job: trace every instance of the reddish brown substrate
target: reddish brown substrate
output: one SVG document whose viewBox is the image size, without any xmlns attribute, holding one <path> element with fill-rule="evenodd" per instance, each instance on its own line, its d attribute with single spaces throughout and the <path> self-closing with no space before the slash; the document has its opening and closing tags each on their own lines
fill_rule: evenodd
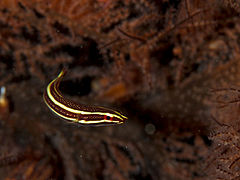
<svg viewBox="0 0 240 180">
<path fill-rule="evenodd" d="M 7 91 L 7 107 L 0 111 L 0 177 L 7 179 L 60 179 L 82 179 L 86 180 L 101 179 L 197 179 L 205 180 L 208 176 L 212 179 L 222 178 L 233 179 L 239 176 L 239 97 L 240 75 L 239 47 L 240 27 L 239 14 L 240 8 L 238 2 L 227 0 L 219 1 L 179 0 L 181 1 L 96 0 L 67 1 L 61 0 L 48 1 L 42 0 L 0 0 L 0 86 L 5 86 Z M 43 102 L 42 96 L 48 83 L 57 76 L 63 67 L 68 68 L 68 75 L 60 85 L 60 90 L 69 98 L 77 102 L 100 105 L 123 111 L 129 118 L 127 122 L 120 126 L 86 127 L 69 123 L 53 115 Z"/>
</svg>

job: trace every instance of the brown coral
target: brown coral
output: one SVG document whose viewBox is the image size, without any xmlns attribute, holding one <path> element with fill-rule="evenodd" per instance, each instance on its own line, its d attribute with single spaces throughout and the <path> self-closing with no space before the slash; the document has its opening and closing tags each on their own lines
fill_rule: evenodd
<svg viewBox="0 0 240 180">
<path fill-rule="evenodd" d="M 64 178 L 70 179 L 205 179 L 210 174 L 214 178 L 238 178 L 238 154 L 238 107 L 236 103 L 230 103 L 236 99 L 239 100 L 238 91 L 226 90 L 230 87 L 239 87 L 239 25 L 238 6 L 232 1 L 212 1 L 207 3 L 197 0 L 166 1 L 126 0 L 122 1 L 100 0 L 69 1 L 63 0 L 46 1 L 42 0 L 1 0 L 0 6 L 0 86 L 6 86 L 9 100 L 13 106 L 8 116 L 0 119 L 0 138 L 2 146 L 0 148 L 0 174 L 7 179 L 26 177 L 30 179 Z M 109 107 L 114 106 L 128 113 L 129 121 L 122 126 L 106 127 L 79 127 L 75 124 L 69 124 L 52 115 L 42 101 L 42 94 L 47 83 L 59 73 L 62 67 L 67 67 L 70 71 L 60 86 L 61 91 L 72 99 L 88 104 L 104 104 Z M 209 131 L 214 132 L 210 137 L 214 144 L 210 149 L 211 143 L 207 137 Z M 218 122 L 227 126 L 214 126 L 214 117 Z M 210 169 L 201 171 L 205 163 Z M 212 158 L 206 162 L 208 153 Z M 214 145 L 222 144 L 219 148 Z"/>
</svg>

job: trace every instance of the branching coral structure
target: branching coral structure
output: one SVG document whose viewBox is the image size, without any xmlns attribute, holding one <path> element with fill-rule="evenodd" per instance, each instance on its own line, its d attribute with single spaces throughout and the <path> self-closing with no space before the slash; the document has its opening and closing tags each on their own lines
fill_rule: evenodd
<svg viewBox="0 0 240 180">
<path fill-rule="evenodd" d="M 67 0 L 0 0 L 0 85 L 1 89 L 0 124 L 0 176 L 4 179 L 118 179 L 190 179 L 203 180 L 208 178 L 215 179 L 239 179 L 239 127 L 240 77 L 239 44 L 240 30 L 238 2 L 229 0 L 218 1 L 182 0 L 176 1 L 166 0 L 162 1 L 132 0 Z M 92 127 L 67 122 L 51 113 L 44 103 L 42 97 L 47 85 L 64 68 L 68 70 L 68 76 L 58 85 L 65 98 L 81 103 L 107 107 L 121 111 L 128 116 L 128 120 L 121 125 L 114 126 Z"/>
</svg>

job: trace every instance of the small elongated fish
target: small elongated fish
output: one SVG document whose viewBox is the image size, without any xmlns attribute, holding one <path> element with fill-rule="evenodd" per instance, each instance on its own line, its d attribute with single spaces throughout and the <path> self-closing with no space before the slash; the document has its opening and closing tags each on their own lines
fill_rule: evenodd
<svg viewBox="0 0 240 180">
<path fill-rule="evenodd" d="M 47 106 L 56 114 L 62 118 L 68 121 L 81 124 L 82 125 L 92 125 L 96 126 L 101 125 L 118 124 L 122 124 L 124 121 L 128 119 L 127 117 L 123 115 L 119 112 L 111 109 L 99 106 L 87 105 L 77 103 L 73 101 L 67 99 L 63 97 L 62 93 L 59 90 L 59 85 L 66 72 L 64 68 L 57 77 L 49 83 L 43 95 L 43 98 Z"/>
</svg>

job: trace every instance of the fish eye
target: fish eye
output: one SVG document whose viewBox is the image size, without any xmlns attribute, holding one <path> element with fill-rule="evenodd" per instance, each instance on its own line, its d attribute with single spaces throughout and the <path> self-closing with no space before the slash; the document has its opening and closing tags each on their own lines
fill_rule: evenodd
<svg viewBox="0 0 240 180">
<path fill-rule="evenodd" d="M 104 118 L 106 120 L 112 120 L 112 117 L 105 115 Z"/>
</svg>

